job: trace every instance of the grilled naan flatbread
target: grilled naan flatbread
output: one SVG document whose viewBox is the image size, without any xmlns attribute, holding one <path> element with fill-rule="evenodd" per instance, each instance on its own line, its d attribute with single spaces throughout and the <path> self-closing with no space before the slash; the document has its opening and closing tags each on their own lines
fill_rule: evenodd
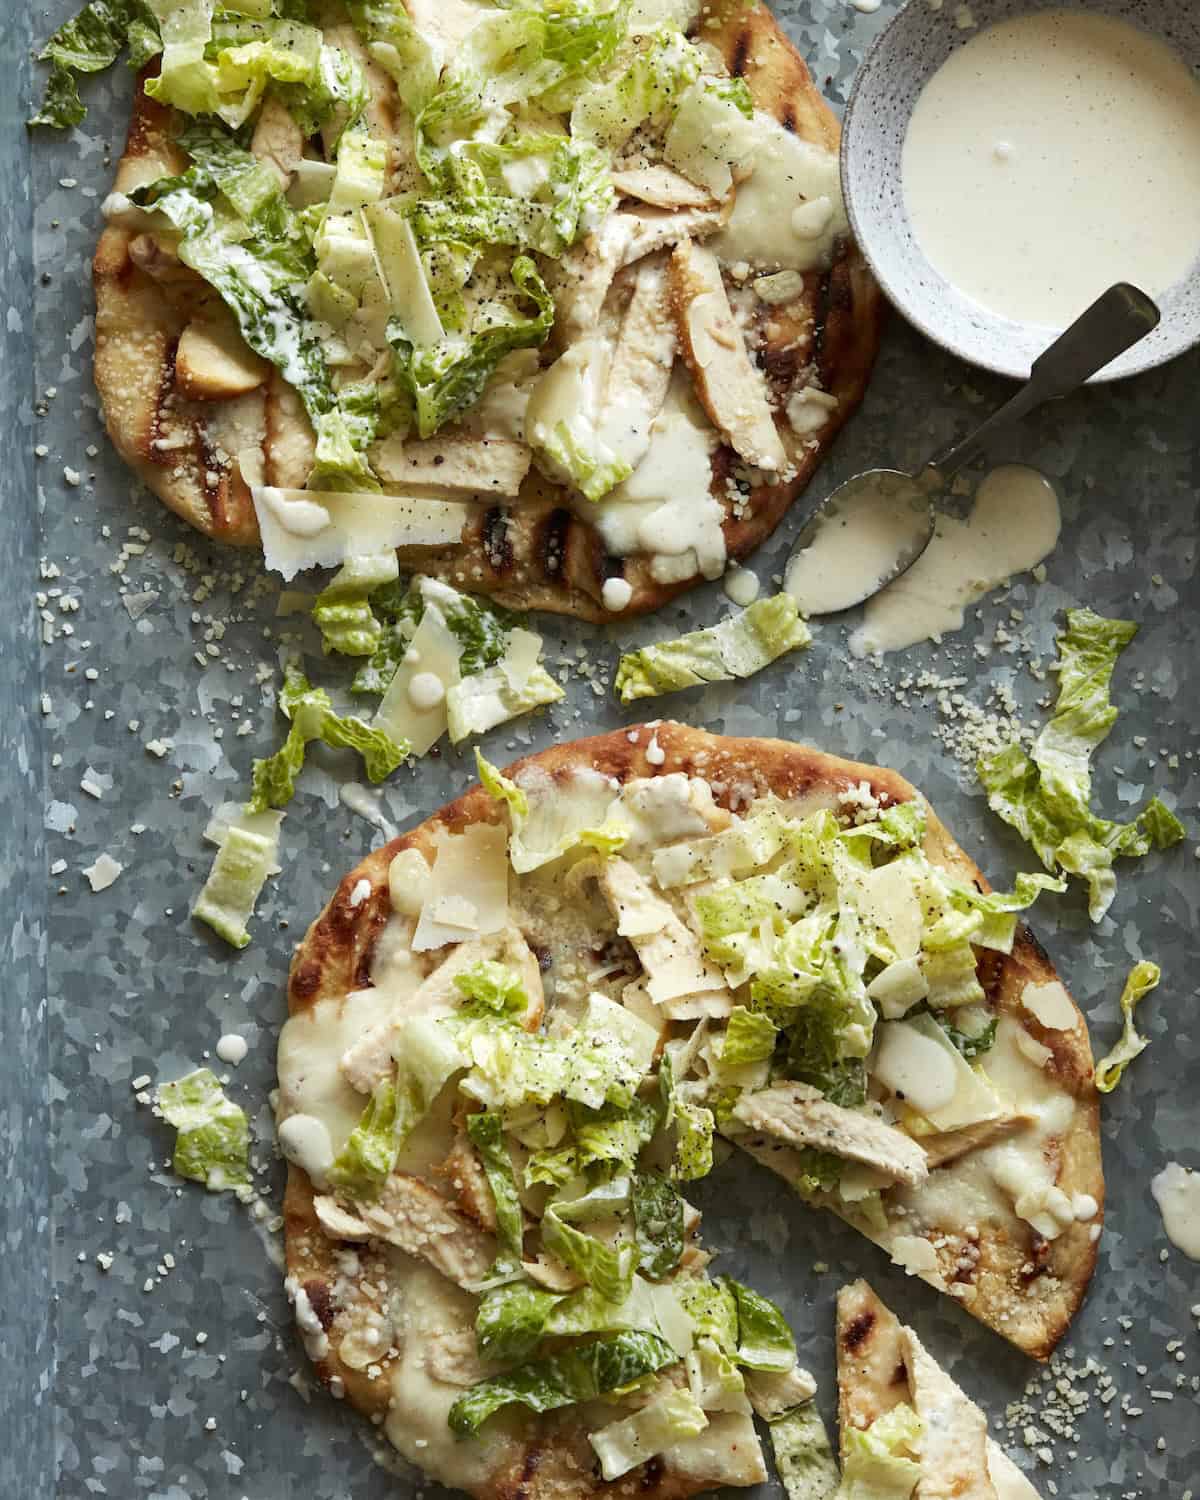
<svg viewBox="0 0 1200 1500">
<path fill-rule="evenodd" d="M 729 214 L 671 171 L 655 167 L 617 173 L 618 211 L 640 227 L 593 304 L 559 294 L 559 323 L 540 356 L 545 367 L 581 327 L 626 318 L 652 336 L 620 372 L 646 422 L 663 404 L 673 353 L 654 349 L 654 335 L 680 345 L 676 377 L 689 373 L 713 430 L 707 487 L 717 507 L 707 557 L 688 551 L 666 558 L 607 544 L 586 503 L 533 466 L 524 443 L 479 439 L 452 426 L 395 463 L 376 463 L 386 491 L 395 479 L 472 501 L 470 515 L 457 545 L 401 548 L 401 564 L 518 608 L 544 609 L 598 621 L 655 609 L 730 561 L 745 558 L 778 524 L 863 396 L 878 344 L 883 307 L 878 289 L 849 235 L 838 235 L 825 264 L 791 276 L 764 300 L 750 290 L 756 269 L 707 249 Z M 116 212 L 101 236 L 93 263 L 97 307 L 95 375 L 110 435 L 126 462 L 168 507 L 213 539 L 254 547 L 260 534 L 248 483 L 303 488 L 313 461 L 313 433 L 299 397 L 273 367 L 247 349 L 221 300 L 138 215 Z M 765 5 L 721 0 L 705 9 L 695 37 L 720 54 L 731 76 L 744 79 L 759 111 L 834 160 L 839 126 L 802 60 Z M 188 159 L 175 143 L 183 119 L 146 97 L 140 84 L 114 188 L 117 196 L 187 167 Z M 391 79 L 368 56 L 344 14 L 333 4 L 320 8 L 327 38 L 359 58 L 372 89 L 367 119 L 373 131 L 399 143 L 408 128 Z M 302 146 L 263 111 L 252 148 L 287 177 Z M 570 251 L 571 271 L 587 279 L 604 260 L 606 223 Z M 717 323 L 693 334 L 693 305 L 721 314 Z M 660 291 L 638 272 L 665 264 Z M 728 292 L 737 304 L 737 319 L 720 310 Z M 629 585 L 606 596 L 603 585 L 614 578 Z M 793 205 L 771 203 L 786 218 Z"/>
<path fill-rule="evenodd" d="M 445 1425 L 450 1405 L 482 1372 L 473 1341 L 474 1281 L 494 1251 L 496 1220 L 480 1165 L 444 1097 L 409 1138 L 381 1206 L 361 1215 L 313 1185 L 301 1136 L 317 1117 L 337 1150 L 355 1125 L 373 1069 L 390 1067 L 395 1025 L 445 999 L 468 957 L 533 954 L 544 991 L 521 1022 L 535 1028 L 597 989 L 654 1017 L 644 983 L 660 973 L 649 946 L 657 938 L 682 962 L 690 941 L 686 910 L 669 891 L 650 892 L 652 852 L 727 829 L 759 799 L 774 798 L 798 818 L 828 808 L 849 822 L 868 799 L 894 806 L 920 796 L 898 774 L 780 741 L 724 738 L 664 721 L 555 747 L 516 763 L 507 774 L 533 795 L 572 796 L 606 787 L 641 817 L 669 808 L 639 855 L 631 844 L 606 861 L 579 849 L 528 874 L 509 876 L 508 926 L 502 934 L 413 951 L 420 871 L 450 839 L 482 826 L 502 836 L 506 807 L 478 786 L 403 836 L 376 850 L 346 876 L 295 952 L 279 1059 L 281 1136 L 291 1161 L 285 1205 L 287 1274 L 300 1325 L 320 1376 L 383 1427 L 402 1452 L 434 1477 L 480 1496 L 622 1495 L 685 1496 L 722 1484 L 754 1484 L 765 1471 L 746 1413 L 711 1413 L 708 1430 L 609 1484 L 600 1480 L 586 1433 L 599 1421 L 595 1406 L 536 1417 L 494 1417 L 475 1438 L 456 1439 Z M 758 1115 L 792 1151 L 805 1131 L 824 1130 L 827 1147 L 858 1166 L 869 1160 L 894 1172 L 872 1221 L 830 1197 L 820 1198 L 988 1325 L 1033 1356 L 1048 1356 L 1081 1300 L 1094 1264 L 1103 1189 L 1087 1027 L 1065 1001 L 1048 956 L 1023 926 L 1011 954 L 986 953 L 978 969 L 998 1038 L 978 1064 L 1012 1105 L 1004 1128 L 929 1149 L 875 1112 L 842 1110 L 798 1086 L 777 1121 Z M 724 1024 L 705 967 L 673 1014 L 659 1017 L 660 1047 Z M 863 1423 L 895 1383 L 899 1362 L 887 1351 L 871 1365 L 875 1405 L 863 1405 L 866 1376 L 843 1390 L 843 1422 Z M 986 891 L 984 877 L 931 812 L 924 847 L 931 862 Z M 1051 1186 L 1071 1208 L 1049 1236 L 1035 1228 Z M 1056 986 L 1057 1008 L 1038 1004 L 1050 1027 L 1021 1002 L 1030 984 Z M 742 1096 L 771 1113 L 779 1085 Z M 1043 1184 L 1039 1205 L 1013 1200 L 1035 1183 Z M 875 1346 L 863 1335 L 854 1348 L 862 1358 Z"/>
</svg>

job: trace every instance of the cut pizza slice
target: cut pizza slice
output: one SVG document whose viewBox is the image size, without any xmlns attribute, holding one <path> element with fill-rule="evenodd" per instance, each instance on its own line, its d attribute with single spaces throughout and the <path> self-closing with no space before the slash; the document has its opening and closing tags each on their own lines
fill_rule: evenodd
<svg viewBox="0 0 1200 1500">
<path fill-rule="evenodd" d="M 838 1494 L 844 1500 L 865 1494 L 891 1500 L 959 1500 L 1038 1500 L 1038 1490 L 989 1434 L 986 1417 L 928 1353 L 913 1330 L 901 1324 L 864 1280 L 842 1288 L 837 1301 L 837 1363 L 842 1483 Z"/>
</svg>

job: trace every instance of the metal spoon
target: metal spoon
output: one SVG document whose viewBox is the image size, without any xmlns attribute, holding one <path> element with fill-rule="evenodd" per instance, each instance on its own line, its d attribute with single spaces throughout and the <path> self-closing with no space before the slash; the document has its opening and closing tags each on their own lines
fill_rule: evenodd
<svg viewBox="0 0 1200 1500">
<path fill-rule="evenodd" d="M 1042 403 L 1068 395 L 1156 326 L 1161 313 L 1150 297 L 1129 283 L 1118 283 L 1099 297 L 1033 364 L 1028 382 L 968 437 L 928 460 L 915 475 L 892 469 L 869 469 L 845 481 L 823 502 L 805 524 L 788 559 L 786 585 L 811 616 L 839 612 L 863 602 L 907 571 L 924 552 L 933 537 L 936 517 L 932 502 L 957 472 L 980 455 L 988 439 L 1012 425 Z M 853 557 L 850 567 L 836 558 L 839 540 Z M 847 531 L 844 539 L 830 535 L 834 528 Z M 825 548 L 813 546 L 823 536 Z"/>
</svg>

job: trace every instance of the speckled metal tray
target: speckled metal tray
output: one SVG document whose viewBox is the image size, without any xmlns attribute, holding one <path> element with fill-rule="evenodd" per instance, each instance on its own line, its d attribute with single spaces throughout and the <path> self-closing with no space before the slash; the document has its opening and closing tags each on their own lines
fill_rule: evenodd
<svg viewBox="0 0 1200 1500">
<path fill-rule="evenodd" d="M 306 1500 L 430 1493 L 417 1477 L 378 1466 L 370 1429 L 309 1385 L 281 1286 L 275 1236 L 236 1202 L 178 1182 L 163 1167 L 172 1143 L 134 1088 L 205 1062 L 223 1031 L 240 1030 L 252 1045 L 229 1087 L 252 1117 L 267 1204 L 279 1193 L 267 1102 L 290 948 L 339 876 L 384 833 L 338 801 L 345 760 L 315 758 L 285 829 L 286 869 L 261 902 L 253 946 L 235 956 L 190 923 L 188 909 L 211 854 L 200 838 L 210 809 L 244 789 L 251 759 L 277 738 L 268 688 L 285 628 L 252 558 L 212 551 L 138 490 L 105 442 L 90 376 L 92 313 L 87 267 L 131 86 L 121 71 L 87 89 L 90 117 L 71 139 L 25 137 L 31 48 L 74 3 L 57 0 L 48 16 L 10 5 L 4 47 L 2 176 L 5 369 L 2 531 L 7 584 L 0 592 L 0 719 L 6 787 L 0 894 L 6 984 L 0 1015 L 3 1133 L 0 1495 Z M 1116 992 L 1133 958 L 1154 956 L 1166 977 L 1140 1016 L 1153 1044 L 1103 1111 L 1110 1208 L 1093 1290 L 1037 1396 L 1023 1395 L 1035 1367 L 850 1233 L 742 1172 L 712 1180 L 698 1193 L 721 1264 L 782 1301 L 832 1414 L 832 1297 L 844 1278 L 866 1273 L 980 1400 L 1047 1494 L 1180 1496 L 1197 1481 L 1197 1267 L 1166 1246 L 1148 1179 L 1169 1157 L 1200 1166 L 1196 1129 L 1200 888 L 1195 851 L 1200 736 L 1196 547 L 1200 358 L 1194 355 L 1135 383 L 1092 391 L 1039 414 L 1001 455 L 1035 462 L 1061 484 L 1066 529 L 1040 588 L 1027 578 L 982 605 L 952 643 L 914 649 L 874 669 L 848 660 L 842 626 L 821 628 L 812 649 L 745 685 L 690 692 L 651 707 L 719 731 L 790 736 L 895 767 L 921 785 L 986 870 L 1002 879 L 1030 858 L 987 810 L 952 750 L 971 729 L 963 714 L 1009 693 L 1031 721 L 1047 688 L 1027 668 L 1052 656 L 1056 612 L 1075 601 L 1143 622 L 1117 673 L 1121 720 L 1100 758 L 1099 794 L 1114 813 L 1158 788 L 1192 825 L 1189 843 L 1125 871 L 1111 916 L 1093 930 L 1076 895 L 1043 903 L 1035 924 L 1105 1047 L 1116 1030 Z M 867 401 L 815 483 L 814 495 L 870 460 L 916 460 L 962 430 L 1003 388 L 946 359 L 895 320 Z M 784 5 L 787 27 L 831 97 L 843 98 L 857 58 L 893 6 L 865 15 L 839 0 Z M 711 585 L 652 622 L 599 632 L 544 620 L 551 658 L 612 664 L 620 646 L 716 618 L 727 603 Z M 567 703 L 486 743 L 493 760 L 624 721 L 610 695 L 573 672 Z M 462 789 L 471 763 L 451 752 L 400 772 L 379 801 L 381 819 L 403 828 Z M 105 850 L 125 868 L 110 890 L 93 895 L 81 871 Z M 764 581 L 779 571 L 798 514 L 753 561 Z M 962 702 L 927 684 L 961 676 Z"/>
</svg>

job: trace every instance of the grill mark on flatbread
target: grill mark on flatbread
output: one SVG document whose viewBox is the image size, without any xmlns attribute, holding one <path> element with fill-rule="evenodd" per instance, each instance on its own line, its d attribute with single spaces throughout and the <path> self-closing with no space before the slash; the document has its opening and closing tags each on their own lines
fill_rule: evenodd
<svg viewBox="0 0 1200 1500">
<path fill-rule="evenodd" d="M 653 576 L 651 556 L 635 555 L 621 561 L 621 574 L 633 589 L 629 603 L 620 613 L 603 607 L 602 588 L 614 567 L 593 527 L 563 505 L 563 490 L 534 477 L 507 518 L 511 552 L 488 554 L 484 529 L 472 522 L 456 546 L 399 549 L 401 564 L 493 597 L 506 607 L 563 613 L 600 623 L 659 609 L 702 580 L 699 575 L 664 585 Z M 127 393 L 134 382 L 144 379 L 147 356 L 129 332 L 140 333 L 143 344 L 177 316 L 162 302 L 150 306 L 135 295 L 147 279 L 125 255 L 129 234 L 110 224 L 101 237 L 94 268 L 97 307 L 96 380 L 116 449 L 162 501 L 199 530 L 220 540 L 248 546 L 260 541 L 249 490 L 239 478 L 227 484 L 216 512 L 205 500 L 199 456 L 177 457 L 174 466 L 153 463 L 137 449 L 149 417 Z M 779 422 L 795 475 L 785 483 L 759 487 L 733 515 L 719 462 L 714 467 L 715 494 L 728 508 L 723 530 L 730 562 L 741 560 L 770 535 L 811 477 L 826 447 L 860 402 L 877 350 L 883 314 L 882 298 L 857 249 L 847 244 L 837 251 L 850 299 L 845 309 L 833 305 L 824 331 L 822 381 L 840 403 L 813 442 L 794 451 L 782 415 Z M 764 4 L 747 10 L 743 0 L 718 0 L 705 15 L 701 39 L 719 48 L 733 76 L 745 76 L 758 107 L 798 135 L 830 150 L 837 147 L 838 124 L 803 62 Z M 304 485 L 312 460 L 312 433 L 299 401 L 282 402 L 275 374 L 267 387 L 263 457 L 266 482 L 290 488 Z M 115 187 L 124 192 L 158 174 L 145 168 L 149 157 L 163 174 L 182 170 L 187 161 L 169 139 L 170 114 L 138 90 Z M 370 108 L 382 122 L 393 118 L 395 87 L 369 58 L 365 64 L 378 88 Z M 117 324 L 127 331 L 124 346 L 104 357 L 100 328 Z M 539 545 L 549 516 L 562 533 L 557 550 Z M 393 141 L 390 167 L 395 178 L 407 145 Z M 346 26 L 337 5 L 329 6 L 328 17 Z M 779 379 L 771 383 L 777 398 L 786 394 Z"/>
<path fill-rule="evenodd" d="M 503 574 L 512 568 L 514 560 L 513 546 L 509 533 L 509 515 L 501 505 L 488 509 L 482 523 L 484 553 L 490 567 L 498 574 Z"/>
<path fill-rule="evenodd" d="M 876 1322 L 874 1311 L 866 1310 L 856 1315 L 842 1334 L 841 1342 L 844 1349 L 851 1353 L 856 1352 L 870 1334 Z"/>
<path fill-rule="evenodd" d="M 539 540 L 544 571 L 548 578 L 557 579 L 562 577 L 566 561 L 568 535 L 574 518 L 571 512 L 563 507 L 553 511 L 546 519 L 540 531 Z"/>
<path fill-rule="evenodd" d="M 323 1331 L 328 1332 L 332 1325 L 336 1316 L 336 1310 L 330 1288 L 324 1280 L 310 1279 L 303 1283 L 303 1288 L 313 1311 L 320 1323 Z"/>
</svg>

